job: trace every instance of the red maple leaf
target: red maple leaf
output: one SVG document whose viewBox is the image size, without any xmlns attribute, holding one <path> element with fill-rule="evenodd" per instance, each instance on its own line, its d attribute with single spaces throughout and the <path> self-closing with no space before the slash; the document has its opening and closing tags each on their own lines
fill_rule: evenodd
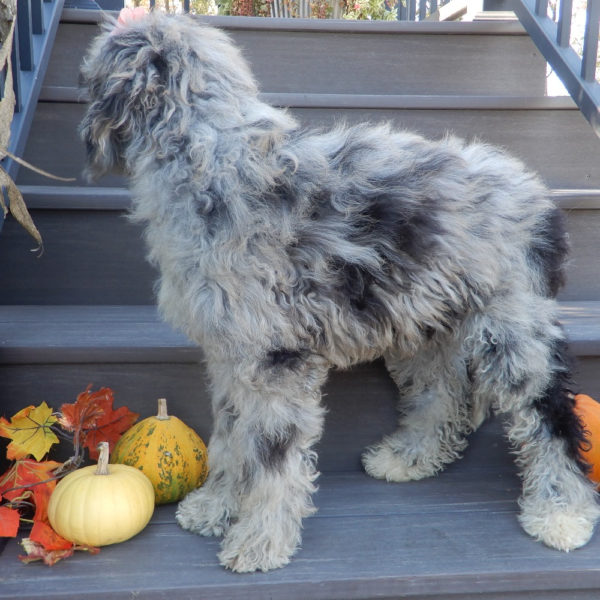
<svg viewBox="0 0 600 600">
<path fill-rule="evenodd" d="M 126 406 L 113 410 L 114 395 L 110 388 L 105 387 L 95 392 L 91 392 L 91 385 L 86 390 L 79 394 L 75 403 L 62 405 L 60 411 L 61 415 L 58 420 L 61 426 L 68 431 L 74 431 L 74 438 L 80 442 L 83 447 L 88 447 L 90 458 L 98 459 L 97 444 L 102 441 L 107 441 L 111 451 L 122 434 L 138 419 L 139 415 L 130 411 Z"/>
<path fill-rule="evenodd" d="M 74 403 L 64 404 L 60 407 L 60 414 L 58 418 L 59 423 L 65 430 L 74 432 L 93 428 L 104 413 L 103 403 L 112 402 L 113 394 L 112 390 L 106 387 L 102 388 L 96 392 L 91 392 L 91 385 L 89 385 L 84 392 L 80 393 Z"/>
</svg>

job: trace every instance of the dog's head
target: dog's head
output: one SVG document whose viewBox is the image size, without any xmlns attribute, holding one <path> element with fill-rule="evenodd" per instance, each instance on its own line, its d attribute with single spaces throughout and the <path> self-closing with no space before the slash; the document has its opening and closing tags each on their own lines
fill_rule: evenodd
<svg viewBox="0 0 600 600">
<path fill-rule="evenodd" d="M 87 152 L 86 176 L 93 179 L 112 171 L 130 175 L 137 161 L 157 160 L 190 145 L 190 134 L 201 136 L 203 118 L 209 128 L 234 128 L 242 118 L 244 99 L 257 96 L 257 89 L 247 64 L 225 34 L 218 30 L 200 23 L 192 17 L 152 13 L 125 23 L 110 22 L 92 44 L 82 66 L 82 81 L 89 93 L 89 106 L 79 129 Z"/>
</svg>

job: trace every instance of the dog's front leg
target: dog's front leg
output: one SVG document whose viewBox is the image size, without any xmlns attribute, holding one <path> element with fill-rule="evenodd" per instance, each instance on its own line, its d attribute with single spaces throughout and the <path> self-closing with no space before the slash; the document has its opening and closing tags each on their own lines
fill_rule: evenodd
<svg viewBox="0 0 600 600">
<path fill-rule="evenodd" d="M 177 521 L 183 528 L 204 536 L 223 536 L 239 512 L 239 497 L 240 479 L 238 458 L 230 449 L 233 425 L 237 412 L 226 392 L 215 384 L 212 402 L 213 430 L 208 444 L 209 466 L 209 475 L 203 486 L 189 493 L 179 504 L 176 515 Z"/>
<path fill-rule="evenodd" d="M 183 501 L 179 510 L 179 521 L 183 526 L 201 533 L 225 533 L 219 558 L 224 566 L 238 572 L 263 571 L 284 566 L 299 546 L 302 519 L 314 512 L 311 498 L 317 473 L 315 464 L 316 456 L 312 448 L 321 435 L 324 412 L 320 404 L 320 389 L 328 373 L 325 363 L 321 358 L 290 350 L 275 350 L 255 360 L 235 364 L 222 362 L 208 366 L 213 380 L 215 427 L 209 446 L 210 476 L 206 484 Z M 198 512 L 185 521 L 192 511 Z M 187 526 L 193 520 L 196 526 Z"/>
</svg>

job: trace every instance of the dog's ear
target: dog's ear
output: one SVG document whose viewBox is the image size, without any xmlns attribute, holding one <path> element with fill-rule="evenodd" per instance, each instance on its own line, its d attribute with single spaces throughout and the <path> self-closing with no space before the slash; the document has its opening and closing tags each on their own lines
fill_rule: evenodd
<svg viewBox="0 0 600 600">
<path fill-rule="evenodd" d="M 86 175 L 91 179 L 113 171 L 128 173 L 127 152 L 132 143 L 141 143 L 160 119 L 164 118 L 162 100 L 170 77 L 167 60 L 150 38 L 148 28 L 138 26 L 130 29 L 108 31 L 101 35 L 92 46 L 82 66 L 81 78 L 89 93 L 89 106 L 80 126 L 80 135 L 86 146 L 87 158 Z"/>
</svg>

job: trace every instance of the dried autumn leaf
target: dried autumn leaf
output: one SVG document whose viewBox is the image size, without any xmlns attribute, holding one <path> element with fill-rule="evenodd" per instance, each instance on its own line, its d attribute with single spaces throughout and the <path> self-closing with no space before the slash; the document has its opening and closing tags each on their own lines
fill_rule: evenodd
<svg viewBox="0 0 600 600">
<path fill-rule="evenodd" d="M 74 403 L 65 404 L 61 405 L 58 421 L 61 427 L 67 431 L 74 432 L 93 428 L 104 414 L 105 404 L 109 402 L 112 404 L 113 394 L 112 390 L 106 387 L 102 388 L 96 392 L 91 392 L 91 385 L 89 385 L 84 392 L 80 393 Z"/>
<path fill-rule="evenodd" d="M 0 436 L 6 437 L 12 440 L 7 449 L 7 459 L 21 459 L 31 454 L 38 461 L 42 459 L 52 445 L 59 441 L 50 427 L 58 420 L 52 414 L 52 409 L 43 402 L 37 407 L 30 406 L 23 409 L 13 416 L 9 423 L 5 418 L 0 418 Z"/>
<path fill-rule="evenodd" d="M 9 507 L 4 506 L 0 506 L 0 537 L 15 537 L 18 531 L 20 520 L 20 515 L 18 511 Z"/>
<path fill-rule="evenodd" d="M 29 213 L 22 195 L 20 191 L 10 176 L 0 166 L 0 187 L 5 187 L 8 193 L 9 201 L 8 209 L 17 222 L 34 238 L 39 246 L 33 251 L 42 251 L 43 247 L 43 243 L 41 235 L 34 223 Z M 6 206 L 3 207 L 6 213 Z"/>
<path fill-rule="evenodd" d="M 139 414 L 131 412 L 127 407 L 121 407 L 116 410 L 107 412 L 99 422 L 95 428 L 86 432 L 84 446 L 88 448 L 91 459 L 97 460 L 99 455 L 97 448 L 100 441 L 105 441 L 109 443 L 109 451 L 112 451 L 116 443 L 125 431 L 129 429 L 135 422 L 138 418 Z"/>
<path fill-rule="evenodd" d="M 88 447 L 90 458 L 94 459 L 98 458 L 97 444 L 101 441 L 107 441 L 111 450 L 124 432 L 138 419 L 139 415 L 131 411 L 125 406 L 113 409 L 114 398 L 112 389 L 105 387 L 93 393 L 90 386 L 78 396 L 76 402 L 71 404 L 62 404 L 60 412 L 59 423 L 65 429 L 79 436 L 79 440 L 83 447 Z"/>
<path fill-rule="evenodd" d="M 69 557 L 75 552 L 73 547 L 63 550 L 47 550 L 40 544 L 28 538 L 24 538 L 21 543 L 27 555 L 19 555 L 18 557 L 22 562 L 27 563 L 33 562 L 41 559 L 46 565 L 51 566 L 55 564 L 62 559 Z"/>
<path fill-rule="evenodd" d="M 42 545 L 45 550 L 65 550 L 73 547 L 73 543 L 67 540 L 54 531 L 50 525 L 42 521 L 35 521 L 31 530 L 29 537 L 29 539 Z"/>
<path fill-rule="evenodd" d="M 19 555 L 19 559 L 25 563 L 33 562 L 41 559 L 46 565 L 51 566 L 55 564 L 59 561 L 72 555 L 77 550 L 87 551 L 93 554 L 99 553 L 99 548 L 87 546 L 73 546 L 67 549 L 61 550 L 47 550 L 40 544 L 28 538 L 24 538 L 21 544 L 27 555 Z"/>
</svg>

